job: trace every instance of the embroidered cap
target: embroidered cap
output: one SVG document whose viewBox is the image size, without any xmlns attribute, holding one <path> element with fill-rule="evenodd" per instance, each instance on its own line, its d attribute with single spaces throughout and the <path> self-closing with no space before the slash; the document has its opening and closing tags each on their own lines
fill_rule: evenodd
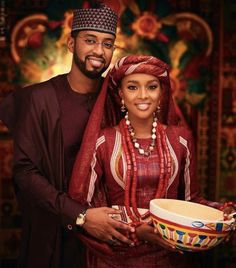
<svg viewBox="0 0 236 268">
<path fill-rule="evenodd" d="M 118 19 L 118 17 L 117 13 L 106 5 L 104 4 L 99 4 L 101 5 L 97 8 L 76 9 L 73 14 L 72 31 L 88 30 L 92 30 L 102 32 L 109 33 L 115 35 L 116 35 L 116 31 Z"/>
</svg>

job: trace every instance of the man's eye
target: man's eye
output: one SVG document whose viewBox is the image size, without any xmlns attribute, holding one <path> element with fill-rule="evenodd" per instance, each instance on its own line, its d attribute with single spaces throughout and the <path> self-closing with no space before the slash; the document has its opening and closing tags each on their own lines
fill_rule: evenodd
<svg viewBox="0 0 236 268">
<path fill-rule="evenodd" d="M 96 42 L 95 40 L 91 39 L 85 39 L 85 42 L 90 45 L 93 44 L 97 43 Z"/>
<path fill-rule="evenodd" d="M 104 42 L 103 45 L 105 48 L 110 49 L 113 47 L 113 44 L 108 42 Z"/>
</svg>

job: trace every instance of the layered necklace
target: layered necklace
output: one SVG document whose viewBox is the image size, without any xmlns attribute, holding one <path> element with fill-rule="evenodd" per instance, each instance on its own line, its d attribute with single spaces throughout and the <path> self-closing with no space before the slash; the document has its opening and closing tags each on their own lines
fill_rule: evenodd
<svg viewBox="0 0 236 268">
<path fill-rule="evenodd" d="M 155 116 L 154 117 L 152 125 L 152 139 L 147 151 L 140 147 L 140 145 L 135 137 L 135 133 L 127 114 L 126 114 L 125 118 L 120 121 L 119 127 L 121 132 L 122 138 L 122 145 L 126 160 L 127 164 L 127 168 L 125 180 L 125 205 L 128 215 L 133 222 L 138 222 L 143 219 L 147 218 L 150 214 L 149 211 L 141 215 L 138 210 L 136 198 L 137 182 L 138 182 L 137 171 L 137 162 L 136 157 L 135 150 L 138 150 L 139 154 L 145 156 L 149 156 L 156 146 L 158 155 L 158 163 L 160 172 L 158 178 L 158 184 L 154 198 L 161 198 L 165 196 L 166 191 L 168 184 L 169 179 L 171 175 L 171 158 L 169 149 L 167 144 L 167 140 L 165 131 L 163 127 L 157 120 Z"/>
<path fill-rule="evenodd" d="M 128 116 L 128 110 L 125 116 L 125 122 L 126 124 L 132 140 L 134 147 L 138 150 L 139 154 L 146 156 L 149 156 L 154 149 L 156 141 L 156 132 L 157 122 L 157 118 L 154 114 L 153 120 L 152 127 L 152 132 L 151 137 L 152 139 L 150 144 L 148 148 L 148 150 L 143 149 L 138 142 L 137 138 L 135 137 L 135 133 Z"/>
</svg>

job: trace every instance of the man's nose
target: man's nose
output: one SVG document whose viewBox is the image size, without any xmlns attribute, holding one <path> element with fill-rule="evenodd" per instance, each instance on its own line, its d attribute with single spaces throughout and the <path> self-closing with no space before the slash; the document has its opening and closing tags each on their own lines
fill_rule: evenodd
<svg viewBox="0 0 236 268">
<path fill-rule="evenodd" d="M 93 51 L 98 55 L 103 55 L 104 53 L 104 48 L 102 43 L 98 42 L 97 42 L 94 47 Z"/>
</svg>

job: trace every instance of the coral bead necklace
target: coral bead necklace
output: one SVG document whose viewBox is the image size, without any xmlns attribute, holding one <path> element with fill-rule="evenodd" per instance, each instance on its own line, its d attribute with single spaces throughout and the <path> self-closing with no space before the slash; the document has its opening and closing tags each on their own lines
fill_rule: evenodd
<svg viewBox="0 0 236 268">
<path fill-rule="evenodd" d="M 166 191 L 168 184 L 169 179 L 171 175 L 171 158 L 169 149 L 167 143 L 166 139 L 166 135 L 162 125 L 158 122 L 155 116 L 154 117 L 152 127 L 152 139 L 150 144 L 148 150 L 145 150 L 140 146 L 135 137 L 135 133 L 127 114 L 126 114 L 125 118 L 120 122 L 119 126 L 122 136 L 122 144 L 125 156 L 127 163 L 127 168 L 125 182 L 126 182 L 125 189 L 125 205 L 128 215 L 133 222 L 136 222 L 146 218 L 151 214 L 148 212 L 142 215 L 139 212 L 137 206 L 136 197 L 137 183 L 138 179 L 137 172 L 137 163 L 135 151 L 137 149 L 139 154 L 145 156 L 149 156 L 152 152 L 156 145 L 158 156 L 158 163 L 160 172 L 158 180 L 159 182 L 156 191 L 155 198 L 161 198 L 165 196 Z"/>
<path fill-rule="evenodd" d="M 156 116 L 153 117 L 152 130 L 152 136 L 151 134 L 152 139 L 151 143 L 149 146 L 148 150 L 143 149 L 138 142 L 136 136 L 135 138 L 135 133 L 128 116 L 128 111 L 125 116 L 125 122 L 128 128 L 128 130 L 130 134 L 134 147 L 138 150 L 139 154 L 146 156 L 149 156 L 154 149 L 155 145 L 156 136 L 157 118 Z"/>
</svg>

